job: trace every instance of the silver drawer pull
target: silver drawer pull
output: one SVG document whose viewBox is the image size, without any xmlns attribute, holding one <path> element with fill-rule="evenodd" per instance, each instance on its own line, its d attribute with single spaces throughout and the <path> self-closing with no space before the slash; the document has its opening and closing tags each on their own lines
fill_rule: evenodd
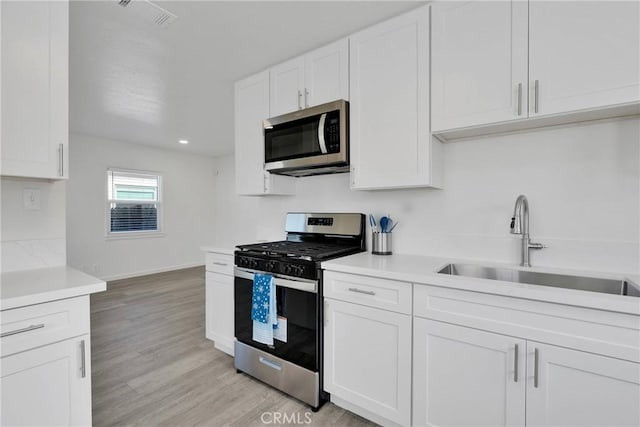
<svg viewBox="0 0 640 427">
<path fill-rule="evenodd" d="M 349 291 L 353 292 L 360 293 L 368 295 L 375 295 L 375 292 L 371 291 L 363 290 L 356 288 L 348 288 Z"/>
<path fill-rule="evenodd" d="M 37 329 L 44 328 L 45 324 L 39 324 L 35 325 L 31 325 L 27 327 L 7 332 L 0 334 L 0 338 L 4 338 L 5 337 L 35 330 Z"/>
<path fill-rule="evenodd" d="M 266 358 L 262 356 L 259 357 L 259 362 L 273 369 L 280 371 L 282 370 L 282 368 L 281 364 Z"/>
<path fill-rule="evenodd" d="M 217 262 L 213 262 L 214 265 L 222 266 L 226 266 L 228 265 L 227 263 Z"/>
</svg>

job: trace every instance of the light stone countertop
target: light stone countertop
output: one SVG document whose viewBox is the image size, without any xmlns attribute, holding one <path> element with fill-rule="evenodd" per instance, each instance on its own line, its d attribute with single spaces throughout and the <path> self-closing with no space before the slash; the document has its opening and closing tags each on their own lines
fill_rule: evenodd
<svg viewBox="0 0 640 427">
<path fill-rule="evenodd" d="M 5 310 L 62 299 L 106 291 L 106 285 L 104 281 L 67 266 L 53 267 L 3 273 L 0 277 L 0 310 Z"/>
<path fill-rule="evenodd" d="M 201 250 L 205 252 L 209 252 L 222 254 L 229 255 L 233 255 L 235 250 L 235 247 L 227 247 L 217 246 L 211 245 L 213 246 L 201 246 L 200 249 Z"/>
<path fill-rule="evenodd" d="M 494 263 L 476 260 L 466 260 L 425 256 L 396 254 L 387 256 L 373 255 L 368 251 L 323 262 L 321 268 L 331 271 L 356 274 L 401 281 L 514 297 L 626 313 L 640 316 L 640 298 L 551 287 L 545 286 L 450 275 L 436 273 L 448 263 L 462 263 L 558 274 L 594 277 L 621 280 L 628 280 L 640 286 L 639 276 L 564 269 L 535 267 L 525 268 L 514 265 Z"/>
</svg>

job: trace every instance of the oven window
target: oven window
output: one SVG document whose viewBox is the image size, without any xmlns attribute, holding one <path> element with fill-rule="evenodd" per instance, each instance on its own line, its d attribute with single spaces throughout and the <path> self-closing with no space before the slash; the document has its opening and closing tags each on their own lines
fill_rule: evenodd
<svg viewBox="0 0 640 427">
<path fill-rule="evenodd" d="M 276 286 L 277 314 L 287 319 L 287 342 L 275 339 L 273 348 L 252 340 L 253 324 L 251 317 L 251 310 L 253 283 L 251 280 L 235 277 L 234 285 L 235 307 L 235 337 L 241 342 L 269 353 L 317 373 L 318 367 L 319 337 L 318 333 L 319 321 L 317 310 L 318 305 L 317 294 L 283 287 Z"/>
<path fill-rule="evenodd" d="M 265 162 L 280 161 L 295 158 L 309 157 L 322 154 L 318 139 L 318 134 L 319 116 L 314 116 L 275 126 L 273 129 L 265 129 Z"/>
</svg>

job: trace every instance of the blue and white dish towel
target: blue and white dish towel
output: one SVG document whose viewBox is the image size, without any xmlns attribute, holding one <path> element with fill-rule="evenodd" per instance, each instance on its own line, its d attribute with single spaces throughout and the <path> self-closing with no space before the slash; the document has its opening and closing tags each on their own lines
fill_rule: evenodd
<svg viewBox="0 0 640 427">
<path fill-rule="evenodd" d="M 267 274 L 254 274 L 251 317 L 253 321 L 253 340 L 268 345 L 274 346 L 274 330 L 278 324 L 277 314 L 276 293 L 274 281 L 272 276 Z"/>
</svg>

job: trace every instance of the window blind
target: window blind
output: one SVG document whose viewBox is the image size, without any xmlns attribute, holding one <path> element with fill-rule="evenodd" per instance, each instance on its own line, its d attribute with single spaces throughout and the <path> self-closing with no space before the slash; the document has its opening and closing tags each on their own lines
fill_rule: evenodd
<svg viewBox="0 0 640 427">
<path fill-rule="evenodd" d="M 108 221 L 108 233 L 147 232 L 160 231 L 161 185 L 161 176 L 150 172 L 137 172 L 109 169 L 107 173 L 108 197 L 107 203 Z"/>
</svg>

